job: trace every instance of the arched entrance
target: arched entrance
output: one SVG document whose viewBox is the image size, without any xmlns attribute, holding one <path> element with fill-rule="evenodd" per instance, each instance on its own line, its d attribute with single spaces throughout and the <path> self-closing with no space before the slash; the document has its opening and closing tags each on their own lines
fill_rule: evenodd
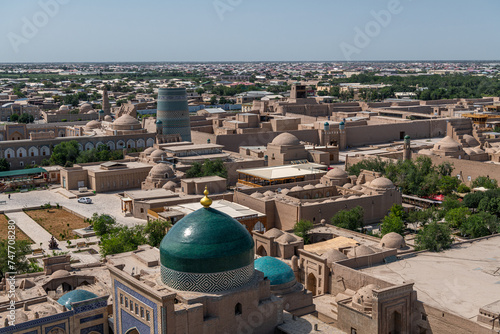
<svg viewBox="0 0 500 334">
<path fill-rule="evenodd" d="M 392 313 L 391 318 L 390 320 L 389 318 L 389 334 L 397 334 L 401 333 L 402 325 L 402 320 L 401 313 L 400 313 L 396 311 Z"/>
<path fill-rule="evenodd" d="M 307 277 L 306 285 L 308 290 L 312 292 L 313 296 L 315 296 L 317 292 L 317 281 L 315 275 L 312 273 L 310 273 Z"/>
<path fill-rule="evenodd" d="M 126 332 L 126 334 L 140 334 L 138 330 L 135 328 L 133 328 Z"/>
<path fill-rule="evenodd" d="M 267 252 L 265 248 L 264 249 L 264 245 L 263 247 L 262 245 L 258 247 L 257 251 L 257 255 L 262 256 L 267 256 Z"/>
</svg>

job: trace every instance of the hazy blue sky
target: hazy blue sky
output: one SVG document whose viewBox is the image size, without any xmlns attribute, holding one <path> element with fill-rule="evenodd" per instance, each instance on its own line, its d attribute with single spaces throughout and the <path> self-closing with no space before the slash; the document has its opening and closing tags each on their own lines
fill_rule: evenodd
<svg viewBox="0 0 500 334">
<path fill-rule="evenodd" d="M 217 61 L 302 60 L 486 60 L 499 59 L 500 49 L 498 19 L 500 1 L 496 0 L 342 0 L 214 0 L 145 0 L 141 1 L 123 0 L 69 0 L 11 1 L 1 0 L 2 18 L 0 22 L 0 62 L 101 61 Z M 385 16 L 377 22 L 373 13 L 389 9 L 393 11 L 390 18 Z M 43 4 L 57 3 L 60 8 L 41 9 Z M 359 32 L 368 29 L 369 35 L 361 36 Z"/>
</svg>

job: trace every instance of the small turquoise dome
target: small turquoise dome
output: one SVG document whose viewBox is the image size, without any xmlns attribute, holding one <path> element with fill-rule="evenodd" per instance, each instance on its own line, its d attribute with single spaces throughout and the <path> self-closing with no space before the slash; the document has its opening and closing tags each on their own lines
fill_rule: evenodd
<svg viewBox="0 0 500 334">
<path fill-rule="evenodd" d="M 243 225 L 228 215 L 210 207 L 206 207 L 191 213 L 175 224 L 164 237 L 160 245 L 160 259 L 162 266 L 178 272 L 203 274 L 225 272 L 253 265 L 254 257 L 254 242 L 252 237 Z"/>
<path fill-rule="evenodd" d="M 407 140 L 411 139 L 409 135 L 407 135 L 403 138 L 406 140 Z"/>
<path fill-rule="evenodd" d="M 257 259 L 254 263 L 255 269 L 262 272 L 270 281 L 272 285 L 279 285 L 291 282 L 295 279 L 295 275 L 292 269 L 285 263 L 273 257 L 266 256 Z"/>
<path fill-rule="evenodd" d="M 157 124 L 162 124 L 162 121 L 161 120 L 157 120 L 156 123 Z"/>
<path fill-rule="evenodd" d="M 103 114 L 104 112 L 105 111 L 101 109 L 100 111 L 99 109 L 99 114 Z"/>
<path fill-rule="evenodd" d="M 68 310 L 72 309 L 71 303 L 79 302 L 99 297 L 93 293 L 86 290 L 82 290 L 76 289 L 78 290 L 73 290 L 65 294 L 59 298 L 57 302 L 61 305 L 65 306 Z"/>
<path fill-rule="evenodd" d="M 329 126 L 329 122 L 325 122 L 324 125 L 325 126 Z"/>
<path fill-rule="evenodd" d="M 341 121 L 339 125 L 345 125 L 345 122 L 343 121 Z"/>
</svg>

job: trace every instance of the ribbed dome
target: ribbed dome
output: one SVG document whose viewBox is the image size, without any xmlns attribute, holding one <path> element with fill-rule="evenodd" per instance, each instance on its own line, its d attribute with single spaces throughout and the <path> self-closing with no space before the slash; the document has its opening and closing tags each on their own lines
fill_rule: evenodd
<svg viewBox="0 0 500 334">
<path fill-rule="evenodd" d="M 158 163 L 150 170 L 149 175 L 150 177 L 158 179 L 166 179 L 175 177 L 175 173 L 169 165 L 165 163 Z"/>
<path fill-rule="evenodd" d="M 379 177 L 371 182 L 370 186 L 374 188 L 381 189 L 392 189 L 395 187 L 391 180 L 388 179 L 384 177 Z"/>
<path fill-rule="evenodd" d="M 283 133 L 274 138 L 272 142 L 273 145 L 282 146 L 293 146 L 300 145 L 300 143 L 299 139 L 295 136 L 289 133 Z"/>
<path fill-rule="evenodd" d="M 179 282 L 175 279 L 182 278 L 185 273 L 200 274 L 221 273 L 243 268 L 249 266 L 253 269 L 254 251 L 254 242 L 250 234 L 243 225 L 228 215 L 212 208 L 202 208 L 184 217 L 172 227 L 163 239 L 160 245 L 160 258 L 162 267 L 162 281 L 169 286 L 183 285 L 183 289 L 191 291 L 221 291 L 220 289 L 204 286 L 185 286 L 190 282 Z M 213 284 L 226 284 L 231 282 L 213 282 Z M 199 275 L 191 278 L 196 279 Z"/>
<path fill-rule="evenodd" d="M 86 290 L 82 290 L 78 289 L 79 290 L 74 290 L 67 293 L 60 297 L 57 302 L 61 305 L 65 306 L 68 310 L 72 309 L 71 303 L 79 302 L 95 298 L 99 297 L 98 296 L 91 292 Z"/>
<path fill-rule="evenodd" d="M 268 280 L 269 278 L 271 286 L 285 284 L 291 282 L 295 280 L 295 275 L 292 269 L 285 263 L 273 257 L 267 256 L 256 259 L 254 265 L 256 270 L 261 271 Z"/>
<path fill-rule="evenodd" d="M 334 168 L 327 172 L 326 176 L 330 178 L 337 179 L 344 179 L 348 177 L 348 174 L 343 170 L 337 167 Z"/>
<path fill-rule="evenodd" d="M 309 185 L 304 186 L 304 190 L 312 190 L 316 189 L 313 185 L 307 184 Z"/>
</svg>

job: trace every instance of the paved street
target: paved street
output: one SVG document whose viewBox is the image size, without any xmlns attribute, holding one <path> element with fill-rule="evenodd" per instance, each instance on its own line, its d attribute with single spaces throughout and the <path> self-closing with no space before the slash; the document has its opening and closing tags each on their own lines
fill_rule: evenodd
<svg viewBox="0 0 500 334">
<path fill-rule="evenodd" d="M 131 217 L 124 217 L 121 211 L 119 197 L 115 194 L 97 194 L 91 197 L 93 204 L 86 204 L 78 203 L 76 199 L 69 199 L 58 193 L 59 188 L 51 190 L 42 190 L 23 193 L 16 193 L 11 195 L 10 201 L 5 194 L 0 195 L 0 201 L 4 200 L 8 203 L 4 205 L 0 205 L 0 211 L 21 210 L 26 207 L 32 207 L 41 205 L 49 202 L 53 205 L 58 204 L 89 218 L 96 212 L 100 214 L 105 213 L 111 215 L 116 218 L 117 222 L 129 226 L 133 226 L 139 224 L 145 224 L 145 220 L 142 220 Z"/>
</svg>

